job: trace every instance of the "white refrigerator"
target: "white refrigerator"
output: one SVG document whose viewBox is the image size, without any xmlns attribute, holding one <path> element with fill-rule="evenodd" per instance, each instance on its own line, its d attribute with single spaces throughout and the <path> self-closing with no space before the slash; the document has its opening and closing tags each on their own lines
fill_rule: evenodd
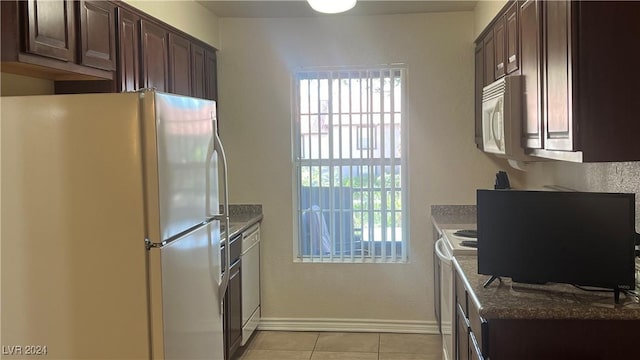
<svg viewBox="0 0 640 360">
<path fill-rule="evenodd" d="M 31 358 L 33 354 L 42 359 L 224 359 L 222 299 L 228 282 L 228 271 L 221 270 L 220 248 L 220 221 L 228 222 L 225 153 L 216 133 L 216 102 L 148 91 L 134 93 L 1 97 L 1 148 L 1 341 L 3 358 Z M 224 203 L 220 212 L 218 183 Z"/>
</svg>

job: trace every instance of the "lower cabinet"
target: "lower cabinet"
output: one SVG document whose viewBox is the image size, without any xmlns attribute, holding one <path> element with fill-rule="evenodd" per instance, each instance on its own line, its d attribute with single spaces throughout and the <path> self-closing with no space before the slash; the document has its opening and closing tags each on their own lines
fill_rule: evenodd
<svg viewBox="0 0 640 360">
<path fill-rule="evenodd" d="M 480 345 L 484 335 L 483 330 L 486 326 L 487 322 L 481 318 L 477 310 L 479 307 L 474 303 L 472 298 L 468 293 L 461 275 L 456 271 L 454 278 L 455 304 L 455 323 L 456 329 L 454 343 L 454 359 L 461 360 L 475 359 L 477 360 L 484 359 L 483 354 L 483 349 Z"/>
<path fill-rule="evenodd" d="M 480 315 L 482 299 L 490 297 L 498 285 L 494 283 L 486 293 L 477 296 L 464 280 L 465 276 L 455 267 L 454 285 L 455 297 L 455 320 L 454 359 L 528 360 L 605 359 L 628 359 L 637 358 L 637 349 L 634 345 L 640 336 L 640 319 L 550 319 L 524 318 L 520 316 L 485 319 Z M 496 304 L 484 304 L 496 311 Z M 517 302 L 523 299 L 513 299 Z M 511 285 L 500 284 L 506 287 Z"/>
</svg>

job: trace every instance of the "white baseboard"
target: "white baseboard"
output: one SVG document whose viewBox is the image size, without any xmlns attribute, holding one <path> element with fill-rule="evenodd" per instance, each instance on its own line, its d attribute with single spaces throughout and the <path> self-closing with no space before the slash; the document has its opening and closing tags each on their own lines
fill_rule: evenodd
<svg viewBox="0 0 640 360">
<path fill-rule="evenodd" d="M 334 319 L 312 318 L 268 318 L 262 317 L 258 326 L 258 330 L 300 331 L 326 331 L 349 332 L 374 332 L 397 333 L 408 333 L 439 334 L 438 322 L 432 321 L 389 320 L 359 319 Z"/>
</svg>

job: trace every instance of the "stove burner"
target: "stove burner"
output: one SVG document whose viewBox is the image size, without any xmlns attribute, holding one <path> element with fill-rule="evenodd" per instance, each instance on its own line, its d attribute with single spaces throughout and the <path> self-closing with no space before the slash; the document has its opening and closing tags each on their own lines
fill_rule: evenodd
<svg viewBox="0 0 640 360">
<path fill-rule="evenodd" d="M 464 230 L 459 230 L 453 233 L 453 235 L 469 238 L 477 238 L 477 230 L 476 230 L 462 229 Z"/>
<path fill-rule="evenodd" d="M 464 240 L 460 242 L 460 245 L 463 246 L 468 247 L 477 248 L 477 240 Z"/>
</svg>

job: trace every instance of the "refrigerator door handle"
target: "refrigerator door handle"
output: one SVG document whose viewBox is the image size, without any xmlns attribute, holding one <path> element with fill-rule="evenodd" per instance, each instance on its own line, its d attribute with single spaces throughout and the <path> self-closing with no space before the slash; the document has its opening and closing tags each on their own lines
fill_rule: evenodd
<svg viewBox="0 0 640 360">
<path fill-rule="evenodd" d="M 221 314 L 223 311 L 222 304 L 222 300 L 227 289 L 229 281 L 230 263 L 230 258 L 229 235 L 228 230 L 230 229 L 229 214 L 228 192 L 227 177 L 227 160 L 222 143 L 217 132 L 217 120 L 215 115 L 213 112 L 211 116 L 213 124 L 213 150 L 217 151 L 222 161 L 222 174 L 223 182 L 222 186 L 224 199 L 223 202 L 223 209 L 222 214 L 215 216 L 214 218 L 225 222 L 226 228 L 224 235 L 224 243 L 227 248 L 225 252 L 225 266 L 219 291 L 221 302 Z"/>
</svg>

